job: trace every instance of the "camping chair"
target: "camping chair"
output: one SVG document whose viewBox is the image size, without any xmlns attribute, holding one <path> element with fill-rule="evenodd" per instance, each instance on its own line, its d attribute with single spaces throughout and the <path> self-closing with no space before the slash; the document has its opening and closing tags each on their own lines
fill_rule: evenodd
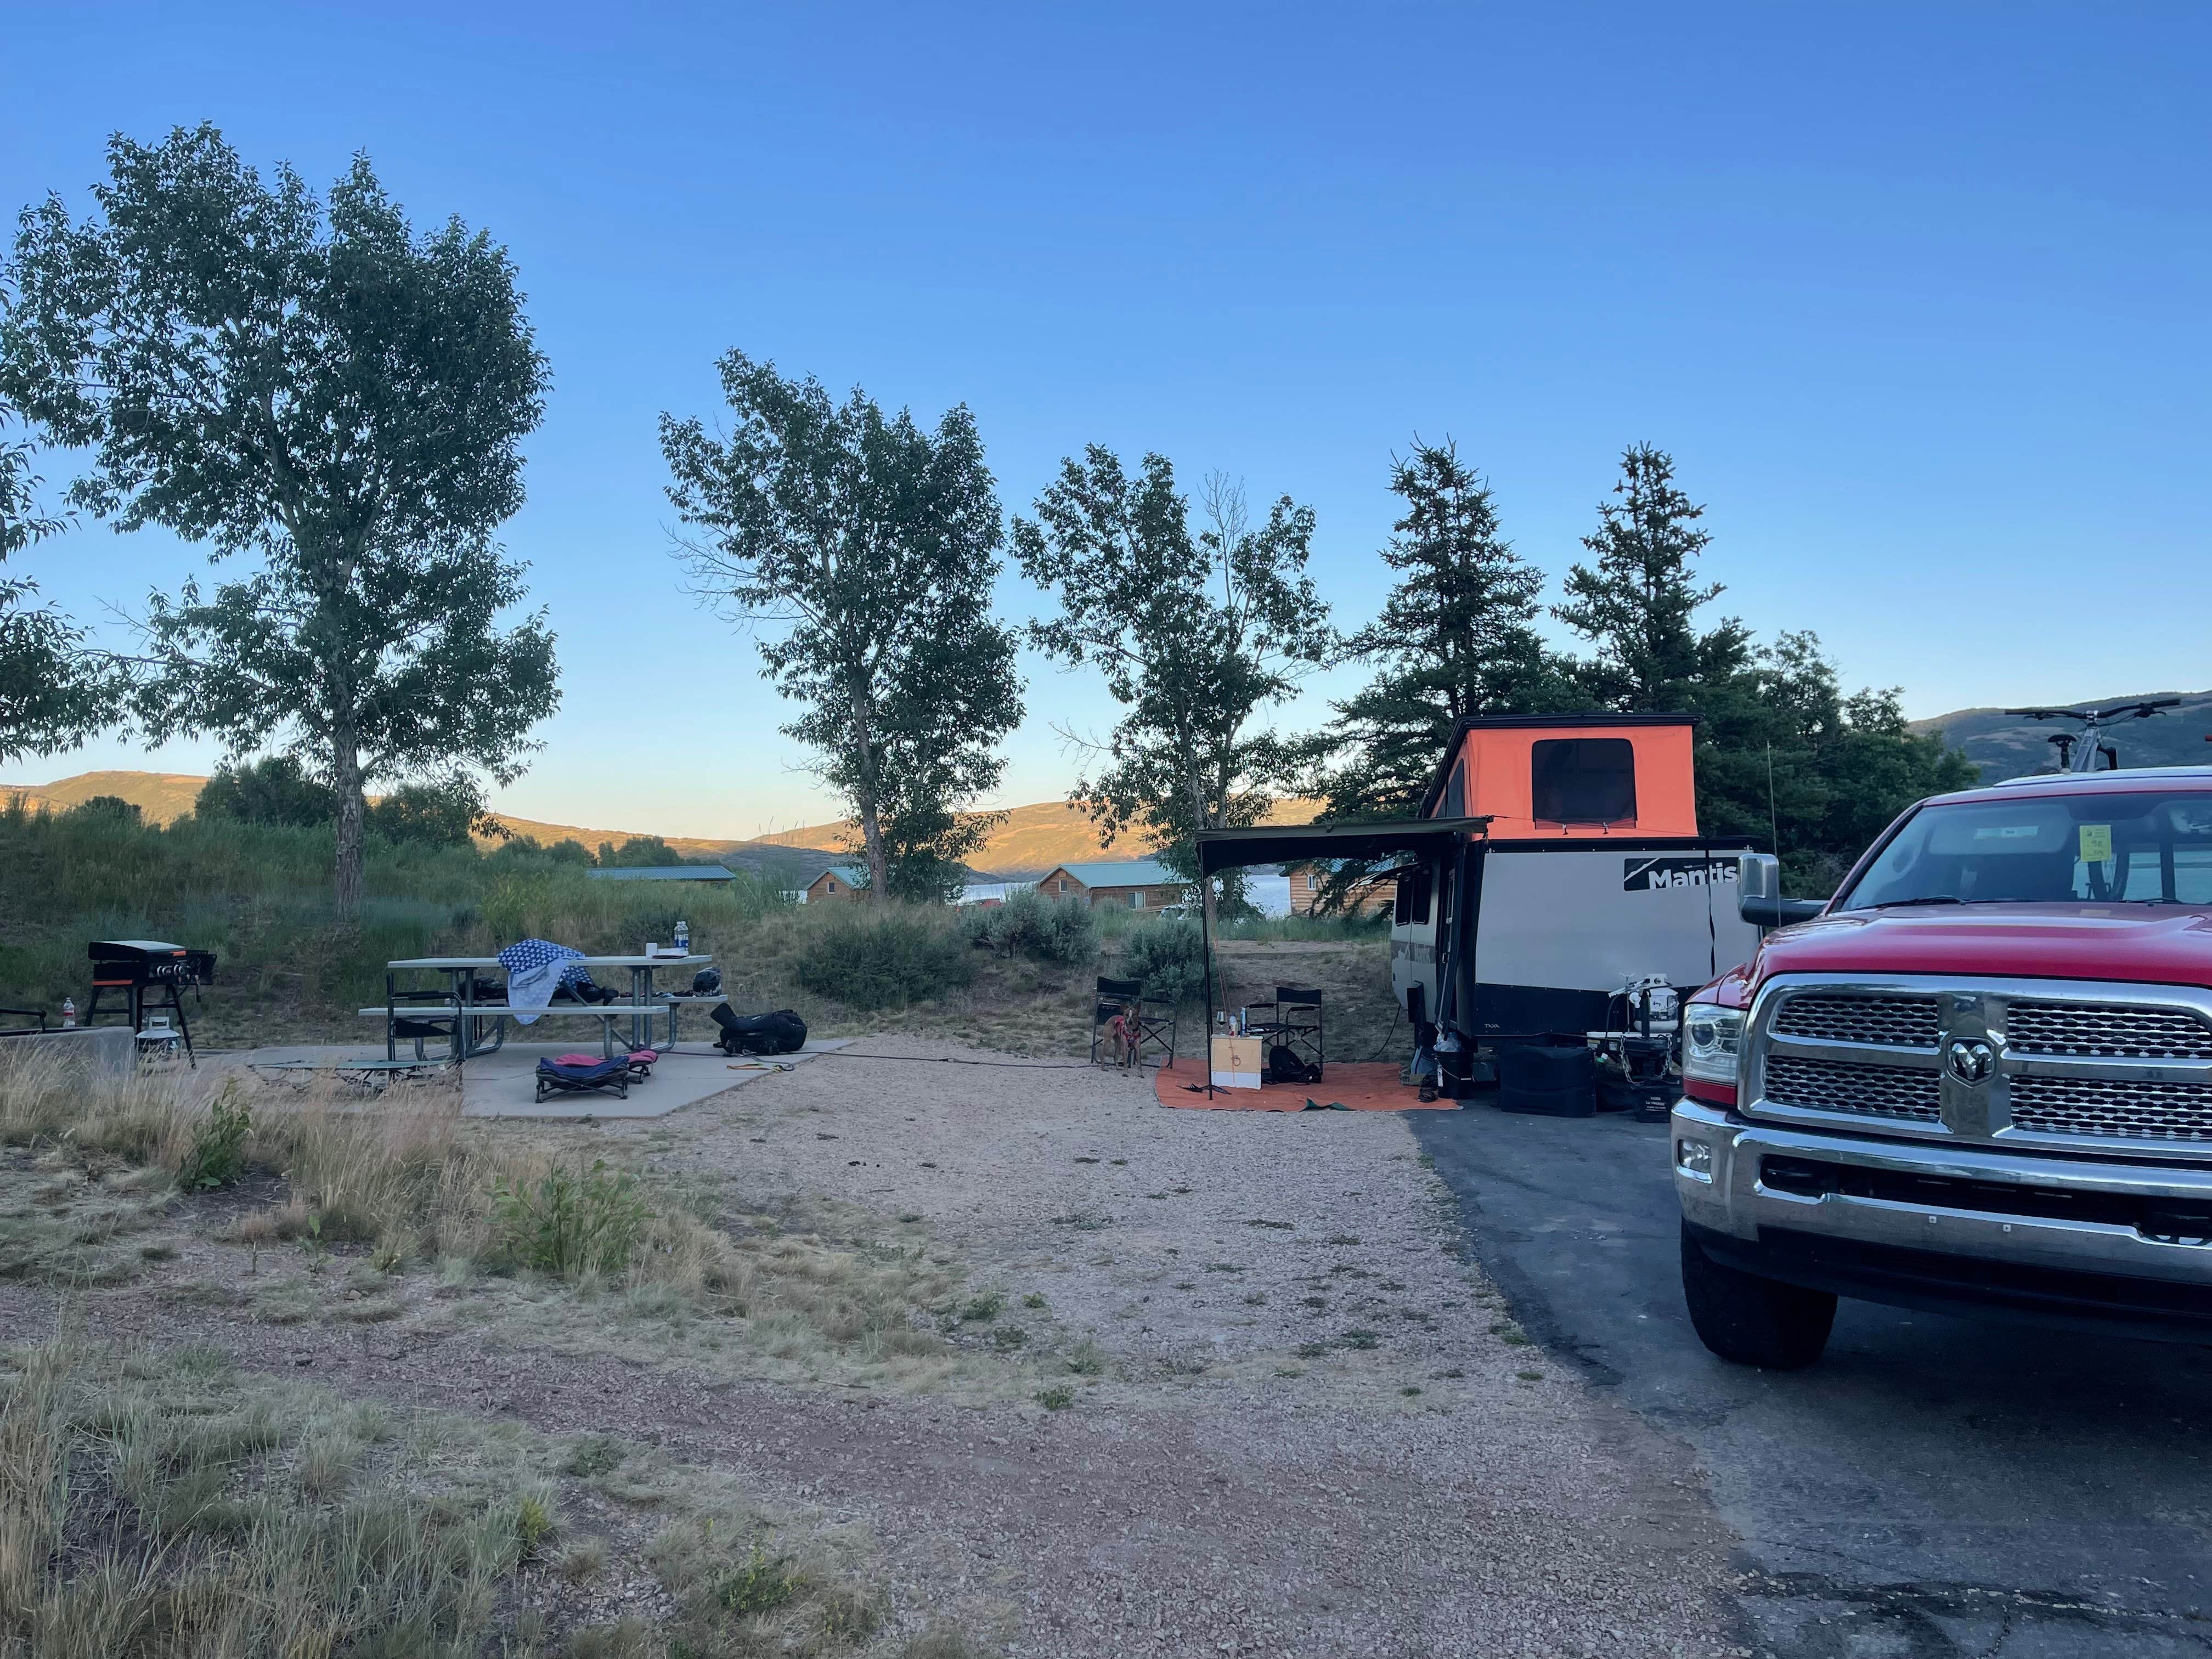
<svg viewBox="0 0 2212 1659">
<path fill-rule="evenodd" d="M 1266 1017 L 1249 1026 L 1252 1033 L 1267 1038 L 1267 1063 L 1264 1074 L 1274 1081 L 1276 1054 L 1285 1049 L 1305 1071 L 1304 1082 L 1321 1081 L 1326 1052 L 1322 990 L 1316 988 L 1277 986 L 1273 1003 L 1254 1005 L 1254 1012 L 1264 1012 Z"/>
<path fill-rule="evenodd" d="M 1173 1064 L 1178 1018 L 1176 1006 L 1163 998 L 1146 996 L 1143 981 L 1103 977 L 1097 978 L 1090 1057 L 1094 1065 L 1099 1061 L 1101 1042 L 1111 1019 L 1127 1006 L 1137 1026 L 1136 1064 L 1141 1068 L 1149 1055 L 1157 1057 L 1162 1066 Z"/>
</svg>

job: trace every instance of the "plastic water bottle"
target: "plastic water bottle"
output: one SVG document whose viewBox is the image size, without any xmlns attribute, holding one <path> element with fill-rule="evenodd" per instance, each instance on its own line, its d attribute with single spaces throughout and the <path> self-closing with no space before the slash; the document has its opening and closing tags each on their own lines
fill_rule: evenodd
<svg viewBox="0 0 2212 1659">
<path fill-rule="evenodd" d="M 688 956 L 690 952 L 690 934 L 687 922 L 679 919 L 674 927 L 674 945 L 678 956 Z"/>
<path fill-rule="evenodd" d="M 65 997 L 62 1010 L 63 1030 L 73 1030 L 77 1026 L 77 1011 L 73 997 Z"/>
</svg>

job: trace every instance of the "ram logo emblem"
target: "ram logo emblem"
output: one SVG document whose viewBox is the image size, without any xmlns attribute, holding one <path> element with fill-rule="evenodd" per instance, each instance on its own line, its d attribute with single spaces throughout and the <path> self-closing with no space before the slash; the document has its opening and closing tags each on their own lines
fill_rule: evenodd
<svg viewBox="0 0 2212 1659">
<path fill-rule="evenodd" d="M 1949 1072 L 1960 1083 L 1972 1085 L 1984 1082 L 1991 1074 L 1995 1061 L 1993 1050 L 1988 1042 L 1978 1040 L 1954 1039 L 1948 1045 L 1946 1061 Z"/>
</svg>

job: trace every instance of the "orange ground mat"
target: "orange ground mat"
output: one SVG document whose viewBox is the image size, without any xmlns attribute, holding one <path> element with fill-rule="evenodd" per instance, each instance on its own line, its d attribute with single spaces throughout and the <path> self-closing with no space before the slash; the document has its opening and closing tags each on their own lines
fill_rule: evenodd
<svg viewBox="0 0 2212 1659">
<path fill-rule="evenodd" d="M 1339 1106 L 1360 1112 L 1428 1109 L 1456 1109 L 1461 1103 L 1445 1098 L 1422 1103 L 1416 1088 L 1400 1082 L 1401 1066 L 1393 1062 L 1327 1063 L 1322 1083 L 1313 1085 L 1268 1084 L 1259 1089 L 1218 1089 L 1209 1097 L 1206 1091 L 1206 1070 L 1200 1061 L 1185 1057 L 1155 1073 L 1155 1092 L 1160 1103 L 1167 1107 L 1288 1112 L 1305 1110 L 1310 1101 L 1322 1108 Z M 1195 1093 L 1188 1089 L 1192 1083 L 1200 1085 Z"/>
</svg>

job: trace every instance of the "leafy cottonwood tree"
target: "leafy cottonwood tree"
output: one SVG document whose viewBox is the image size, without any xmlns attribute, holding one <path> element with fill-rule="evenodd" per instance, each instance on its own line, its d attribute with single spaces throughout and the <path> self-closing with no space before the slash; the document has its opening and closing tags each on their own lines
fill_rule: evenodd
<svg viewBox="0 0 2212 1659">
<path fill-rule="evenodd" d="M 1325 606 L 1305 570 L 1315 521 L 1311 509 L 1281 496 L 1255 528 L 1238 489 L 1215 477 L 1202 497 L 1206 526 L 1196 532 L 1168 459 L 1151 453 L 1133 477 L 1109 449 L 1091 445 L 1080 463 L 1070 458 L 1035 505 L 1036 521 L 1015 520 L 1014 545 L 1025 573 L 1059 600 L 1059 615 L 1030 628 L 1033 642 L 1059 661 L 1094 665 L 1126 714 L 1098 750 L 1098 769 L 1076 784 L 1072 798 L 1112 838 L 1133 827 L 1158 845 L 1170 864 L 1195 878 L 1194 831 L 1257 823 L 1296 766 L 1294 746 L 1254 722 L 1263 710 L 1291 696 L 1302 676 L 1327 659 L 1335 644 Z M 1211 917 L 1214 884 L 1200 886 Z"/>
<path fill-rule="evenodd" d="M 38 605 L 38 584 L 27 577 L 0 576 L 0 763 L 32 755 L 51 755 L 74 747 L 99 726 L 106 711 L 98 669 L 84 650 L 82 631 L 52 606 Z M 6 435 L 11 412 L 0 403 L 0 563 L 67 528 L 65 520 L 42 511 L 36 501 L 40 480 L 32 471 L 33 446 Z"/>
<path fill-rule="evenodd" d="M 9 270 L 21 303 L 0 327 L 0 391 L 59 442 L 91 450 L 94 465 L 70 492 L 76 503 L 130 531 L 154 523 L 210 545 L 212 561 L 252 556 L 252 573 L 204 592 L 195 580 L 152 601 L 137 710 L 149 738 L 212 731 L 240 754 L 278 742 L 335 791 L 337 906 L 350 920 L 362 902 L 365 783 L 383 777 L 516 775 L 529 728 L 558 706 L 552 637 L 538 616 L 502 630 L 498 614 L 522 599 L 521 568 L 503 559 L 490 536 L 522 501 L 520 441 L 539 421 L 545 377 L 505 252 L 457 221 L 418 238 L 362 156 L 321 204 L 288 167 L 266 185 L 209 125 L 146 147 L 118 136 L 109 143 L 110 181 L 94 188 L 98 212 L 78 223 L 57 197 L 25 211 Z"/>
<path fill-rule="evenodd" d="M 1673 457 L 1647 444 L 1625 451 L 1614 501 L 1600 503 L 1601 527 L 1582 541 L 1596 562 L 1572 566 L 1564 585 L 1569 599 L 1553 613 L 1595 646 L 1595 656 L 1580 669 L 1587 690 L 1603 708 L 1620 712 L 1672 712 L 1686 708 L 1692 686 L 1740 671 L 1748 658 L 1749 634 L 1731 618 L 1703 634 L 1696 630 L 1695 612 L 1724 591 L 1719 583 L 1698 584 L 1691 564 L 1711 537 L 1698 522 L 1705 511 L 1674 484 Z"/>
<path fill-rule="evenodd" d="M 1323 797 L 1326 817 L 1343 822 L 1412 817 L 1459 720 L 1474 714 L 1555 712 L 1581 706 L 1570 665 L 1547 648 L 1534 628 L 1544 579 L 1502 538 L 1491 489 L 1458 458 L 1453 444 L 1425 445 L 1416 441 L 1409 458 L 1393 462 L 1390 487 L 1406 506 L 1380 558 L 1400 574 L 1376 619 L 1346 640 L 1342 659 L 1374 664 L 1376 675 L 1363 690 L 1334 705 L 1334 717 L 1313 746 L 1316 763 L 1337 763 L 1310 786 Z M 1316 904 L 1335 908 L 1374 868 L 1369 860 L 1344 860 L 1322 878 Z"/>
<path fill-rule="evenodd" d="M 946 412 L 932 434 L 904 410 L 890 418 L 858 389 L 837 406 L 816 379 L 795 381 L 733 349 L 719 366 L 736 429 L 724 441 L 710 435 L 699 420 L 661 416 L 661 446 L 674 479 L 667 493 L 684 521 L 702 533 L 678 542 L 698 588 L 736 623 L 777 630 L 759 642 L 764 676 L 805 711 L 782 730 L 817 752 L 817 774 L 846 800 L 856 824 L 875 902 L 940 878 L 980 838 L 974 818 L 957 811 L 994 787 L 1005 766 L 995 746 L 1022 715 L 1012 635 L 988 614 L 1004 526 L 974 419 L 963 404 Z"/>
</svg>

